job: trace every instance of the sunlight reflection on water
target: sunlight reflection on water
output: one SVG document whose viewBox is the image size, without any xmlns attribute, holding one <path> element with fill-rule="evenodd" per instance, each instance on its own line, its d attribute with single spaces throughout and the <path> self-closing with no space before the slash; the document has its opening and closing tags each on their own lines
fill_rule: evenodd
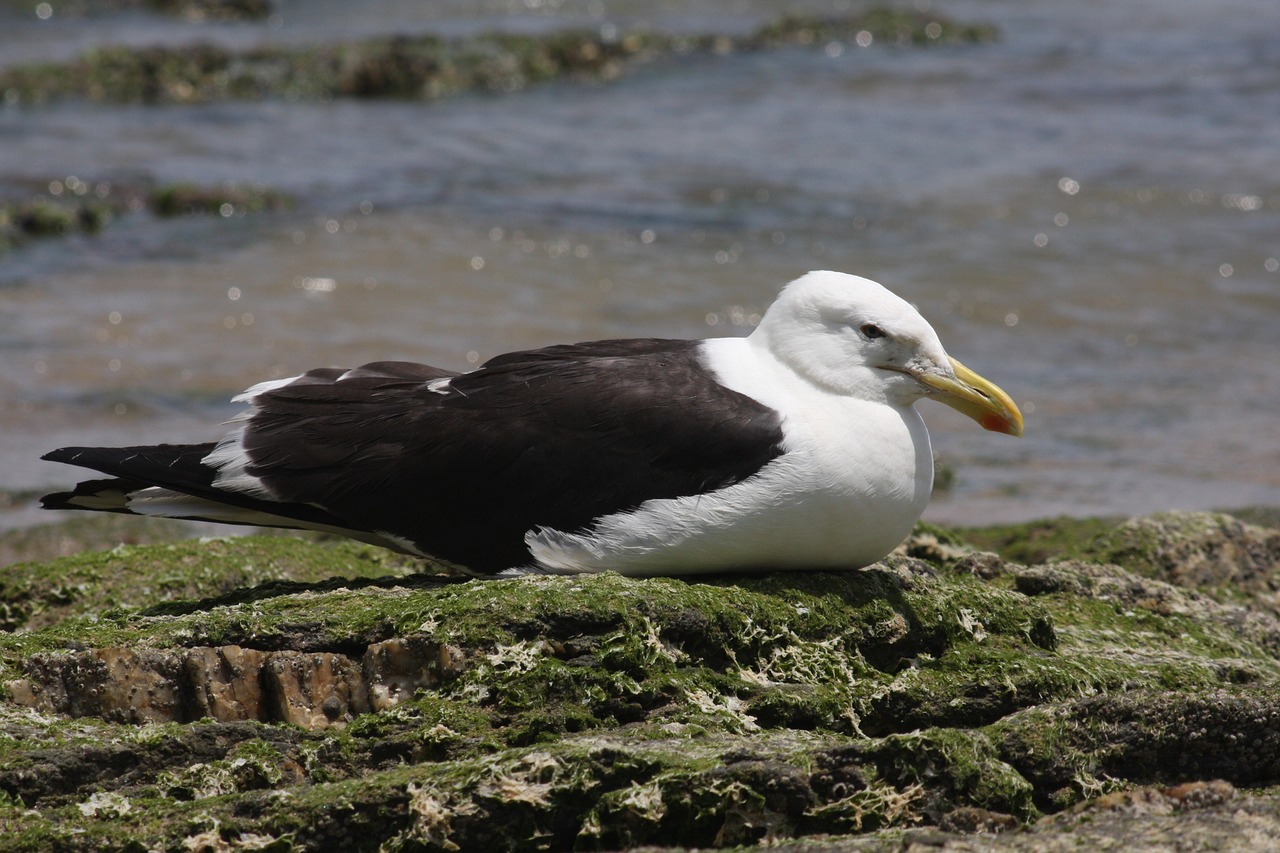
<svg viewBox="0 0 1280 853">
<path fill-rule="evenodd" d="M 998 21 L 1004 40 L 975 48 L 818 50 L 673 62 L 634 72 L 609 85 L 551 85 L 515 95 L 440 102 L 229 103 L 171 109 L 70 104 L 31 110 L 0 109 L 1 184 L 85 196 L 138 182 L 257 183 L 296 196 L 294 212 L 159 219 L 125 215 L 98 234 L 37 243 L 0 257 L 0 339 L 8 368 L 0 378 L 5 489 L 60 485 L 69 474 L 35 459 L 60 443 L 208 440 L 235 410 L 227 398 L 250 384 L 320 366 L 404 357 L 461 369 L 505 350 L 597 336 L 746 334 L 782 283 L 811 268 L 839 268 L 879 279 L 919 305 L 955 356 L 1007 388 L 1027 413 L 1027 438 L 999 443 L 940 406 L 924 407 L 939 456 L 958 471 L 956 487 L 930 509 L 931 518 L 975 522 L 1039 516 L 1280 502 L 1280 389 L 1274 364 L 1280 332 L 1280 197 L 1272 141 L 1280 137 L 1280 63 L 1258 62 L 1251 26 L 1270 0 L 1240 0 L 1207 31 L 1203 9 L 1184 1 L 1151 18 L 1144 3 L 1083 16 L 1046 2 L 958 4 L 949 14 Z M 675 30 L 699 30 L 719 7 L 631 2 L 601 9 Z M 555 26 L 551 8 L 534 24 L 492 4 L 445 4 L 442 26 Z M 306 27 L 344 37 L 351 13 L 327 4 Z M 65 45 L 99 39 L 89 19 L 58 23 Z M 409 4 L 383 3 L 416 32 L 430 26 Z M 218 37 L 244 41 L 263 35 L 228 27 Z M 565 17 L 600 15 L 567 3 Z M 0 38 L 6 52 L 21 31 Z"/>
</svg>

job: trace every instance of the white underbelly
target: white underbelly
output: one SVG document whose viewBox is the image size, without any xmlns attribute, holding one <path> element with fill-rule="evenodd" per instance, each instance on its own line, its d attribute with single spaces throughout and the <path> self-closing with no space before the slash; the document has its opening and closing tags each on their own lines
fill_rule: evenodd
<svg viewBox="0 0 1280 853">
<path fill-rule="evenodd" d="M 631 575 L 686 574 L 755 569 L 856 568 L 878 561 L 902 541 L 927 505 L 932 481 L 932 458 L 926 430 L 913 408 L 901 410 L 850 402 L 846 412 L 825 412 L 848 417 L 825 417 L 819 424 L 788 424 L 788 451 L 742 483 L 702 495 L 648 501 L 633 511 L 604 516 L 588 531 L 573 533 L 544 529 L 532 531 L 525 537 L 539 570 L 560 573 L 615 571 Z"/>
</svg>

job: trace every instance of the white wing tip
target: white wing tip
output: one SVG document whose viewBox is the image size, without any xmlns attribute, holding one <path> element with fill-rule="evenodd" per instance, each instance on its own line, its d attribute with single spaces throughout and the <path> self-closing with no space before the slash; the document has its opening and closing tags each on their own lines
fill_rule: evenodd
<svg viewBox="0 0 1280 853">
<path fill-rule="evenodd" d="M 287 386 L 302 377 L 299 376 L 286 377 L 288 378 L 262 381 L 254 385 L 232 398 L 232 402 L 252 402 L 257 396 Z"/>
</svg>

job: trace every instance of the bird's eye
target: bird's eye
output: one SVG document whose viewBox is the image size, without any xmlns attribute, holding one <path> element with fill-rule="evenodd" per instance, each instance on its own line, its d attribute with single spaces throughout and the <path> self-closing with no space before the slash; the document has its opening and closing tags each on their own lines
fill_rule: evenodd
<svg viewBox="0 0 1280 853">
<path fill-rule="evenodd" d="M 877 339 L 885 337 L 886 334 L 881 327 L 873 323 L 867 323 L 860 326 L 859 330 L 862 335 L 868 339 Z"/>
</svg>

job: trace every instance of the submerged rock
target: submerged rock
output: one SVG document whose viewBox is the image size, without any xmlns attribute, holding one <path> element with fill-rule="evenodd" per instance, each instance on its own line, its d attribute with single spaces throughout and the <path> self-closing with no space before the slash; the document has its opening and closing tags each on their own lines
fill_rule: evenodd
<svg viewBox="0 0 1280 853">
<path fill-rule="evenodd" d="M 605 575 L 472 581 L 427 574 L 363 546 L 260 537 L 127 548 L 8 568 L 9 634 L 0 635 L 0 818 L 8 849 L 271 849 L 608 850 L 638 846 L 727 847 L 800 840 L 814 850 L 882 850 L 918 843 L 941 849 L 990 849 L 1073 849 L 1123 838 L 1136 850 L 1183 832 L 1205 838 L 1209 821 L 1228 837 L 1279 837 L 1276 801 L 1260 789 L 1280 782 L 1280 636 L 1266 581 L 1269 529 L 1240 527 L 1227 517 L 1164 516 L 1134 521 L 1068 545 L 1047 561 L 1028 566 L 966 544 L 948 531 L 923 526 L 899 554 L 865 570 L 676 580 Z M 1244 585 L 1221 564 L 1212 578 L 1177 570 L 1179 554 L 1204 564 L 1206 551 L 1251 555 Z M 1151 551 L 1132 546 L 1133 530 L 1160 529 Z"/>
<path fill-rule="evenodd" d="M 227 218 L 290 209 L 294 201 L 285 194 L 257 185 L 202 185 L 183 183 L 146 187 L 120 187 L 104 181 L 94 184 L 72 177 L 65 182 L 55 179 L 22 199 L 0 200 L 0 253 L 33 239 L 95 233 L 116 217 L 147 210 L 159 217 L 211 214 Z"/>
<path fill-rule="evenodd" d="M 228 185 L 216 187 L 204 186 L 188 183 L 181 183 L 158 187 L 150 195 L 150 208 L 159 216 L 163 217 L 198 214 L 216 214 L 224 216 L 285 209 L 291 206 L 291 200 L 282 194 L 257 185 L 246 186 Z"/>
<path fill-rule="evenodd" d="M 0 70 L 0 89 L 10 103 L 40 103 L 67 97 L 111 102 L 186 103 L 251 98 L 393 97 L 431 100 L 464 92 L 508 93 L 551 79 L 611 80 L 628 67 L 666 57 L 714 55 L 788 47 L 867 45 L 879 42 L 898 46 L 985 42 L 998 37 L 992 24 L 960 24 L 938 14 L 873 8 L 861 14 L 832 18 L 786 16 L 748 35 L 666 35 L 645 30 L 617 33 L 612 28 L 569 30 L 537 35 L 486 33 L 464 39 L 447 39 L 436 35 L 404 36 L 309 48 L 265 47 L 238 53 L 212 44 L 143 48 L 101 47 L 68 64 L 30 64 Z"/>
</svg>

